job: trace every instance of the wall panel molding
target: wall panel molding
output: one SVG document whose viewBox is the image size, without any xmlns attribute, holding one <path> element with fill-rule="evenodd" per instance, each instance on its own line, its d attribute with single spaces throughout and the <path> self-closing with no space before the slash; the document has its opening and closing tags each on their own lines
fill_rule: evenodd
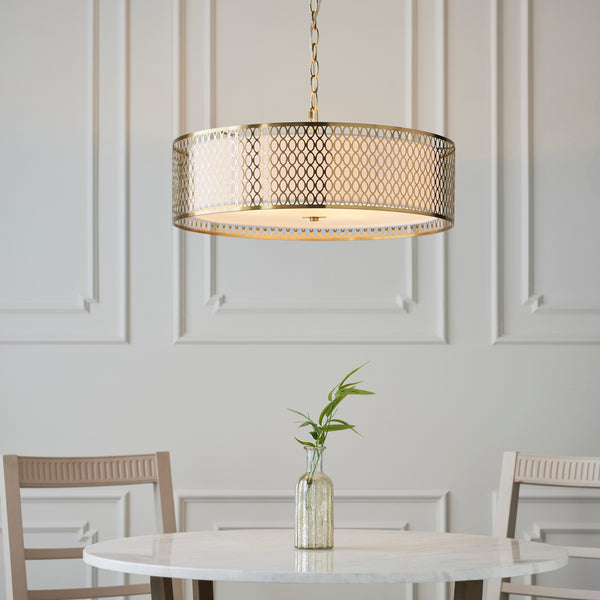
<svg viewBox="0 0 600 600">
<path fill-rule="evenodd" d="M 596 505 L 600 506 L 600 490 L 592 489 L 559 487 L 553 488 L 547 486 L 541 487 L 535 491 L 531 489 L 531 485 L 523 484 L 519 496 L 519 503 L 520 507 L 531 505 L 541 508 L 555 505 L 569 505 L 573 506 Z M 533 535 L 540 527 L 534 523 L 549 523 L 549 520 L 536 518 L 527 523 L 521 523 L 520 527 L 526 535 Z M 497 489 L 491 492 L 491 517 L 490 532 L 493 528 L 498 500 Z M 574 527 L 581 527 L 583 522 L 574 521 L 570 524 Z M 562 519 L 560 523 L 566 523 Z"/>
<path fill-rule="evenodd" d="M 130 500 L 130 495 L 128 491 L 123 491 L 116 489 L 111 490 L 107 489 L 85 490 L 83 489 L 66 492 L 62 490 L 56 490 L 55 494 L 52 490 L 40 489 L 22 489 L 21 494 L 23 504 L 54 504 L 77 503 L 90 504 L 88 503 L 114 504 L 116 513 L 116 529 L 119 537 L 129 536 L 130 522 L 129 506 Z M 94 521 L 90 518 L 90 522 Z"/>
<path fill-rule="evenodd" d="M 503 81 L 503 0 L 490 0 L 490 60 L 490 111 L 491 115 L 490 148 L 491 169 L 490 184 L 491 226 L 490 232 L 491 254 L 491 343 L 600 344 L 600 323 L 598 319 L 589 320 L 589 316 L 600 315 L 600 302 L 560 303 L 549 303 L 544 293 L 534 288 L 534 243 L 533 228 L 534 218 L 533 161 L 534 157 L 533 132 L 533 4 L 532 0 L 519 0 L 519 59 L 520 177 L 520 230 L 519 299 L 512 299 L 507 307 L 505 278 L 518 275 L 510 272 L 510 266 L 503 258 L 505 238 L 503 222 L 506 217 L 502 181 L 504 165 L 503 150 L 503 94 L 507 87 Z M 522 330 L 510 334 L 505 330 L 506 313 L 509 309 L 519 314 Z M 530 318 L 540 318 L 548 318 L 546 332 L 541 333 L 532 327 L 527 327 Z M 576 327 L 573 320 L 586 319 L 587 328 Z M 581 334 L 580 329 L 585 329 L 587 333 Z"/>
<path fill-rule="evenodd" d="M 545 543 L 548 535 L 555 534 L 566 534 L 577 535 L 596 534 L 600 533 L 600 523 L 596 522 L 589 523 L 567 522 L 553 521 L 547 522 L 533 523 L 532 528 L 523 535 L 523 538 L 530 541 Z M 527 585 L 537 585 L 539 576 L 535 575 L 523 576 L 523 583 Z M 521 596 L 525 600 L 533 600 L 533 596 Z"/>
<path fill-rule="evenodd" d="M 86 79 L 82 84 L 86 101 L 85 141 L 86 149 L 86 211 L 85 234 L 87 286 L 69 304 L 27 303 L 0 304 L 0 343 L 122 343 L 128 341 L 128 190 L 129 54 L 129 27 L 128 2 L 111 7 L 96 0 L 87 0 L 86 35 Z M 112 139 L 117 138 L 116 147 L 103 145 Z M 110 62 L 110 69 L 103 65 Z"/>
<path fill-rule="evenodd" d="M 211 504 L 215 505 L 224 504 L 250 505 L 273 504 L 293 507 L 294 501 L 294 492 L 285 490 L 264 491 L 244 490 L 214 490 L 210 491 L 190 490 L 174 490 L 178 527 L 179 531 L 185 531 L 187 526 L 186 517 L 187 508 L 194 504 Z M 340 490 L 335 492 L 335 504 L 371 503 L 375 504 L 400 505 L 413 503 L 426 505 L 431 507 L 435 531 L 447 532 L 448 496 L 448 490 L 407 490 L 403 491 L 383 490 L 370 490 L 362 491 Z M 406 521 L 394 521 L 396 527 L 406 528 Z M 211 528 L 215 529 L 219 521 L 212 521 Z M 291 526 L 291 521 L 287 521 L 287 527 Z"/>
<path fill-rule="evenodd" d="M 21 490 L 22 506 L 54 507 L 63 505 L 67 509 L 64 515 L 57 518 L 46 518 L 42 520 L 24 519 L 23 527 L 25 534 L 42 534 L 48 537 L 47 547 L 61 547 L 61 543 L 57 541 L 57 537 L 66 534 L 73 537 L 74 542 L 71 546 L 81 545 L 83 547 L 101 540 L 102 525 L 93 513 L 92 504 L 110 505 L 114 506 L 114 537 L 124 537 L 130 534 L 130 492 L 116 489 L 75 489 L 67 491 L 63 489 L 51 490 L 37 488 Z M 98 570 L 85 564 L 85 586 L 98 586 Z M 89 511 L 83 519 L 72 519 L 67 507 L 73 504 L 88 507 Z M 124 586 L 130 578 L 122 572 L 115 576 L 118 583 Z M 46 586 L 43 581 L 36 581 L 34 577 L 28 581 L 32 588 Z M 77 561 L 73 561 L 74 570 L 78 568 Z M 0 521 L 0 536 L 4 528 Z"/>
<path fill-rule="evenodd" d="M 557 543 L 548 540 L 548 536 L 553 534 L 578 536 L 595 535 L 600 534 L 600 522 L 594 520 L 600 505 L 600 490 L 587 488 L 545 487 L 535 489 L 530 485 L 522 485 L 519 497 L 519 515 L 515 537 L 529 541 L 548 543 Z M 567 546 L 571 556 L 577 556 L 579 550 L 587 550 L 585 543 L 577 546 Z M 539 576 L 523 576 L 521 583 L 529 585 L 539 583 Z M 492 519 L 493 524 L 497 503 L 497 490 L 491 493 Z M 568 577 L 564 581 L 551 585 L 573 587 L 573 581 L 569 581 Z M 522 596 L 527 600 L 532 600 L 532 596 Z"/>
<path fill-rule="evenodd" d="M 25 535 L 30 534 L 45 534 L 49 536 L 56 536 L 58 534 L 69 534 L 73 536 L 75 542 L 72 546 L 76 544 L 81 545 L 81 547 L 98 542 L 98 530 L 91 528 L 90 523 L 86 521 L 65 521 L 33 522 L 23 522 L 23 530 Z M 87 587 L 94 587 L 98 585 L 98 569 L 84 564 L 85 572 L 85 581 L 84 585 Z M 2 522 L 0 523 L 0 536 L 3 532 Z M 50 541 L 49 544 L 54 545 L 56 542 Z"/>
<path fill-rule="evenodd" d="M 435 243 L 433 277 L 434 296 L 432 309 L 419 307 L 417 258 L 418 244 L 416 239 L 405 240 L 402 280 L 398 282 L 402 292 L 375 302 L 345 302 L 316 298 L 310 301 L 274 301 L 267 296 L 257 301 L 233 300 L 228 292 L 218 286 L 218 240 L 213 235 L 203 239 L 204 269 L 202 298 L 189 298 L 186 233 L 175 229 L 173 236 L 173 342 L 178 343 L 202 344 L 207 343 L 368 343 L 447 343 L 447 234 L 439 234 Z M 189 7 L 188 0 L 172 0 L 173 111 L 172 124 L 174 137 L 198 124 L 186 124 L 187 64 L 186 15 Z M 202 69 L 201 128 L 215 127 L 215 0 L 202 0 Z M 434 58 L 434 85 L 436 92 L 435 122 L 439 133 L 445 133 L 447 104 L 447 45 L 446 41 L 447 15 L 445 0 L 435 0 L 436 21 L 433 25 L 437 42 Z M 416 43 L 417 13 L 415 0 L 404 0 L 405 25 L 404 46 L 405 74 L 405 117 L 407 126 L 413 126 L 416 120 Z M 340 313 L 358 322 L 363 318 L 399 315 L 402 320 L 380 332 L 370 325 L 358 333 L 347 327 L 333 326 L 325 317 Z M 305 319 L 312 320 L 316 317 L 324 319 L 317 333 L 306 334 Z M 206 330 L 191 325 L 188 310 L 198 311 L 200 321 L 211 324 Z M 260 318 L 263 325 L 259 330 L 244 329 L 245 316 L 253 322 Z M 402 325 L 407 318 L 413 328 L 409 332 Z M 415 331 L 412 322 L 419 322 Z"/>
<path fill-rule="evenodd" d="M 0 314 L 61 314 L 90 312 L 90 305 L 98 303 L 98 229 L 97 224 L 98 202 L 98 163 L 99 81 L 99 13 L 98 0 L 86 0 L 87 10 L 86 33 L 87 38 L 86 59 L 87 78 L 86 83 L 86 120 L 85 124 L 86 138 L 86 176 L 87 182 L 85 202 L 86 202 L 88 219 L 86 225 L 87 259 L 87 289 L 78 294 L 70 303 L 59 304 L 41 303 L 0 303 Z"/>
<path fill-rule="evenodd" d="M 188 523 L 187 512 L 196 507 L 210 507 L 210 518 L 204 522 L 205 529 L 219 530 L 224 529 L 289 528 L 293 526 L 294 492 L 285 490 L 267 491 L 223 491 L 175 490 L 175 501 L 179 531 L 186 531 Z M 350 528 L 391 529 L 406 530 L 411 529 L 411 519 L 407 515 L 412 504 L 418 508 L 426 508 L 430 516 L 431 530 L 447 532 L 448 498 L 449 493 L 444 490 L 408 490 L 404 491 L 386 490 L 360 491 L 340 490 L 335 492 L 336 515 L 346 512 L 345 518 L 336 517 L 336 528 Z M 443 583 L 435 584 L 437 600 L 449 600 L 449 586 Z M 405 585 L 405 600 L 412 600 L 418 597 L 418 585 Z M 268 507 L 268 518 L 252 516 L 252 507 L 263 508 Z M 391 508 L 397 517 L 391 519 L 381 516 L 385 508 Z M 277 508 L 283 509 L 290 517 L 285 520 L 277 519 Z M 360 506 L 371 505 L 366 519 L 361 515 Z M 234 506 L 235 519 L 230 518 L 230 511 L 226 508 Z M 354 517 L 348 517 L 346 507 L 355 513 Z M 423 529 L 422 523 L 415 528 Z M 374 514 L 382 518 L 377 519 Z"/>
</svg>

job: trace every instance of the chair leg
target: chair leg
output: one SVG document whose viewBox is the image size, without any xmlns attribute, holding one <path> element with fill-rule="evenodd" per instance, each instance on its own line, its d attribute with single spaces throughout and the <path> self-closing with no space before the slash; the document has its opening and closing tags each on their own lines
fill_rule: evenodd
<svg viewBox="0 0 600 600">
<path fill-rule="evenodd" d="M 214 593 L 213 582 L 209 580 L 196 580 L 192 582 L 193 592 L 193 600 L 214 600 Z"/>
<path fill-rule="evenodd" d="M 473 580 L 471 581 L 459 581 L 455 582 L 454 595 L 454 600 L 482 600 L 483 590 L 483 580 Z"/>
<path fill-rule="evenodd" d="M 156 577 L 150 577 L 151 587 L 151 594 L 152 600 L 173 600 L 173 590 L 172 581 L 170 578 Z"/>
</svg>

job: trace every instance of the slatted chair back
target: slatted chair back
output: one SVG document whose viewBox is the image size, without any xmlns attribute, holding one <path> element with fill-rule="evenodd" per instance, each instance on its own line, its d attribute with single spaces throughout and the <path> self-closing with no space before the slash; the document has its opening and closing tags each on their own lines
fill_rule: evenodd
<svg viewBox="0 0 600 600">
<path fill-rule="evenodd" d="M 514 538 L 520 485 L 527 484 L 549 486 L 591 488 L 600 488 L 600 457 L 579 457 L 532 455 L 514 452 L 504 452 L 493 536 Z M 514 583 L 507 579 L 503 580 L 498 579 L 488 581 L 485 600 L 508 600 L 508 594 L 554 598 L 569 600 L 600 600 L 600 591 L 542 586 Z M 600 549 L 588 547 L 567 547 L 569 557 L 600 559 Z"/>
<path fill-rule="evenodd" d="M 164 533 L 176 533 L 176 524 L 169 452 L 158 452 L 153 454 L 101 457 L 54 458 L 2 455 L 0 484 L 7 600 L 70 600 L 133 595 L 150 593 L 150 584 L 137 584 L 84 588 L 28 590 L 26 575 L 26 560 L 38 560 L 82 558 L 82 548 L 24 548 L 24 540 L 20 488 L 57 488 L 125 485 L 151 483 L 154 487 L 155 505 L 158 530 Z M 182 600 L 181 583 L 174 581 L 174 600 Z"/>
</svg>

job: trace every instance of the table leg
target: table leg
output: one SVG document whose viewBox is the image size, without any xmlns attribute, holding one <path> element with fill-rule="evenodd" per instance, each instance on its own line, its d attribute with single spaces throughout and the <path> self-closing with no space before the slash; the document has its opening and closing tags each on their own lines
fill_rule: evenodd
<svg viewBox="0 0 600 600">
<path fill-rule="evenodd" d="M 473 580 L 469 581 L 455 581 L 454 600 L 482 600 L 483 592 L 483 580 Z"/>
<path fill-rule="evenodd" d="M 193 600 L 214 600 L 214 595 L 213 582 L 209 580 L 196 580 L 192 582 L 193 592 Z"/>
<path fill-rule="evenodd" d="M 156 577 L 150 577 L 151 589 L 151 594 L 152 600 L 173 600 L 173 590 L 172 581 L 170 578 Z"/>
</svg>

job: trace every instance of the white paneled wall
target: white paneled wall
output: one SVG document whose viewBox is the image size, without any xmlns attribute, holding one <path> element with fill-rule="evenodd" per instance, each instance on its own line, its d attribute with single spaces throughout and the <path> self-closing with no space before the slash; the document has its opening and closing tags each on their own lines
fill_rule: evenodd
<svg viewBox="0 0 600 600">
<path fill-rule="evenodd" d="M 417 239 L 330 244 L 217 239 L 175 231 L 170 224 L 170 141 L 181 133 L 213 126 L 306 119 L 309 103 L 308 0 L 0 0 L 0 453 L 75 455 L 170 450 L 181 525 L 189 529 L 291 525 L 293 486 L 305 463 L 287 407 L 317 412 L 330 388 L 350 369 L 370 359 L 362 374 L 377 396 L 346 400 L 342 411 L 366 436 L 331 436 L 325 467 L 337 486 L 337 524 L 489 533 L 502 450 L 598 456 L 600 303 L 599 183 L 600 153 L 600 2 L 589 0 L 321 0 L 319 109 L 321 119 L 410 126 L 448 135 L 457 143 L 456 227 L 446 234 Z M 55 498 L 43 493 L 25 496 L 27 534 L 37 543 L 77 544 L 152 529 L 153 517 L 142 493 L 84 491 Z M 526 537 L 586 544 L 599 538 L 598 496 L 541 497 L 532 492 L 521 513 L 520 533 Z M 242 592 L 250 598 L 359 597 L 356 589 L 247 586 Z M 75 581 L 96 580 L 93 570 L 60 564 L 55 570 L 37 564 L 30 573 L 33 586 L 52 585 L 61 572 Z M 379 596 L 444 600 L 446 587 L 372 589 Z M 594 583 L 595 574 L 584 566 L 562 577 Z M 221 598 L 237 597 L 240 587 L 220 586 Z"/>
<path fill-rule="evenodd" d="M 0 341 L 8 343 L 127 342 L 128 194 L 127 183 L 127 26 L 124 2 L 2 2 L 2 156 L 3 160 L 1 236 L 5 244 L 1 257 L 2 291 L 0 298 Z"/>
<path fill-rule="evenodd" d="M 492 118 L 493 153 L 493 199 L 492 226 L 497 238 L 492 250 L 492 270 L 495 278 L 492 305 L 494 322 L 492 335 L 495 341 L 514 343 L 598 343 L 600 339 L 600 298 L 597 273 L 589 270 L 599 256 L 594 227 L 600 216 L 600 183 L 592 174 L 600 163 L 600 150 L 598 142 L 598 107 L 600 103 L 600 85 L 587 79 L 596 69 L 600 42 L 595 34 L 597 23 L 597 2 L 579 2 L 572 4 L 554 0 L 543 2 L 497 0 L 491 14 L 493 37 L 491 72 L 495 97 Z"/>
</svg>

